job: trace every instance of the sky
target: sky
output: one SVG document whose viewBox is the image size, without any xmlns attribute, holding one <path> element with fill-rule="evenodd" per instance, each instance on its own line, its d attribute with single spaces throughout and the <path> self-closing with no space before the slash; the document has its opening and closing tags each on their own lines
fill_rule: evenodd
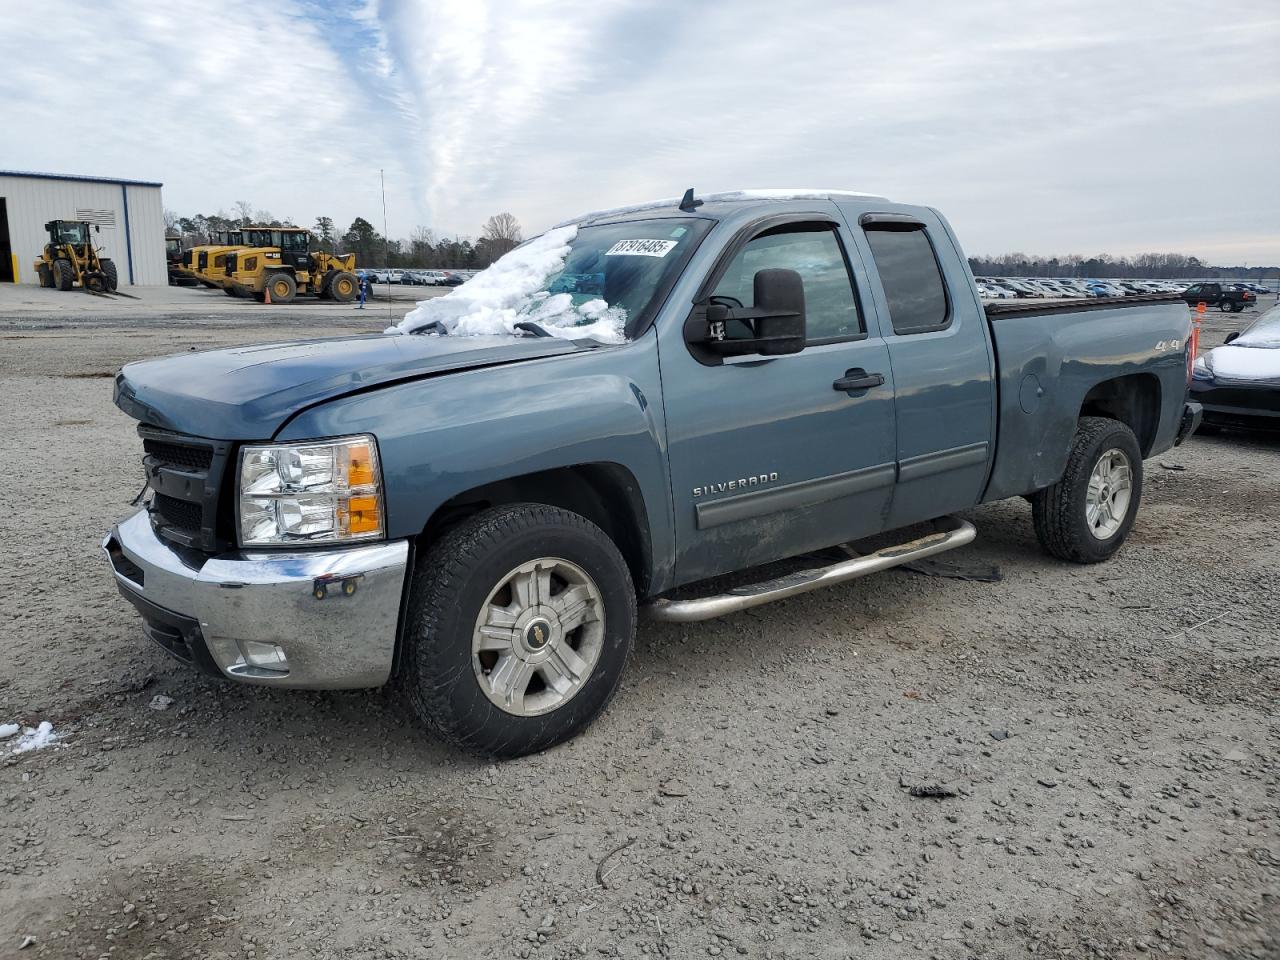
<svg viewBox="0 0 1280 960">
<path fill-rule="evenodd" d="M 1216 264 L 1280 264 L 1280 5 L 1273 0 L 1130 0 L 911 2 L 907 0 L 602 0 L 542 2 L 523 0 L 284 0 L 174 5 L 142 0 L 65 0 L 54 6 L 13 9 L 0 23 L 0 168 L 162 180 L 165 206 L 182 215 L 232 210 L 239 199 L 305 226 L 324 214 L 344 228 L 358 214 L 383 229 L 379 171 L 385 172 L 389 235 L 403 238 L 422 225 L 441 235 L 477 235 L 488 215 L 510 210 L 532 235 L 582 212 L 678 194 L 764 187 L 827 187 L 871 192 L 940 208 L 970 254 L 1186 252 Z"/>
</svg>

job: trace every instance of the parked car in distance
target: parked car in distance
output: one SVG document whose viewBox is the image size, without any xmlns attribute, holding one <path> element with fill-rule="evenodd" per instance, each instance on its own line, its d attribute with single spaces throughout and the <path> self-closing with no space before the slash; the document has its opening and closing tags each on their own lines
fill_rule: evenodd
<svg viewBox="0 0 1280 960">
<path fill-rule="evenodd" d="M 1280 305 L 1266 311 L 1243 330 L 1228 335 L 1224 344 L 1200 356 L 1194 364 L 1190 395 L 1204 407 L 1204 418 L 1199 429 L 1201 433 L 1212 433 L 1225 427 L 1247 429 L 1280 430 Z"/>
<path fill-rule="evenodd" d="M 1181 292 L 1181 296 L 1191 307 L 1203 302 L 1208 306 L 1216 306 L 1223 312 L 1241 312 L 1247 307 L 1257 305 L 1257 295 L 1251 291 L 1238 289 L 1218 282 L 1204 282 L 1191 285 Z"/>
<path fill-rule="evenodd" d="M 1145 460 L 1169 450 L 1198 425 L 1199 407 L 1186 401 L 1191 362 L 1190 317 L 1181 302 L 1133 298 L 1100 304 L 1024 300 L 982 303 L 952 229 L 935 209 L 839 191 L 692 196 L 682 199 L 584 215 L 510 252 L 482 290 L 430 299 L 385 333 L 185 353 L 126 365 L 115 380 L 115 404 L 139 423 L 149 500 L 109 532 L 102 545 L 116 586 L 143 618 L 149 639 L 217 678 L 284 688 L 376 687 L 395 680 L 412 711 L 453 744 L 506 757 L 545 749 L 582 731 L 616 693 L 636 632 L 638 605 L 660 622 L 713 619 L 966 545 L 977 531 L 955 512 L 1020 495 L 1030 500 L 1035 537 L 1060 561 L 1098 564 L 1120 550 L 1139 512 Z M 837 557 L 813 552 L 897 531 L 892 544 Z M 789 640 L 737 625 L 760 657 Z M 551 294 L 564 276 L 598 275 L 589 291 Z M 785 577 L 755 567 L 806 556 Z"/>
</svg>

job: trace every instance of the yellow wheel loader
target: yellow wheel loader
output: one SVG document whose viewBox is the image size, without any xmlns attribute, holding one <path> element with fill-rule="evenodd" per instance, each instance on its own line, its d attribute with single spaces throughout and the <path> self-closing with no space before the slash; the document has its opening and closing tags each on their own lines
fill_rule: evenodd
<svg viewBox="0 0 1280 960">
<path fill-rule="evenodd" d="M 53 287 L 65 291 L 78 285 L 84 290 L 96 293 L 109 293 L 117 290 L 118 276 L 115 264 L 111 259 L 101 257 L 92 242 L 90 229 L 99 230 L 97 226 L 83 221 L 53 220 L 44 225 L 50 237 L 40 256 L 35 262 L 35 268 L 41 287 Z"/>
<path fill-rule="evenodd" d="M 193 274 L 198 282 L 209 288 L 224 288 L 224 273 L 225 257 L 226 253 L 243 245 L 244 238 L 242 229 L 215 232 L 210 243 L 193 247 L 191 251 L 192 257 L 191 265 Z"/>
<path fill-rule="evenodd" d="M 227 255 L 225 270 L 235 294 L 273 303 L 289 303 L 300 293 L 345 303 L 354 300 L 359 290 L 359 282 L 355 274 L 355 254 L 339 255 L 309 251 L 310 233 L 304 228 L 245 228 L 245 246 Z"/>
</svg>

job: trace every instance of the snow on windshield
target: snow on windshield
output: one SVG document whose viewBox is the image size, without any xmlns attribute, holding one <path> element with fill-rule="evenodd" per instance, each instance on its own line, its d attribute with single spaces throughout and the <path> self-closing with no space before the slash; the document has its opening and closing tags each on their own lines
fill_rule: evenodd
<svg viewBox="0 0 1280 960">
<path fill-rule="evenodd" d="M 549 293 L 548 280 L 563 269 L 578 227 L 571 225 L 554 229 L 516 248 L 447 295 L 422 301 L 400 323 L 385 332 L 412 333 L 438 322 L 450 335 L 471 336 L 494 335 L 523 335 L 514 325 L 521 322 L 534 322 L 554 336 L 569 339 L 589 338 L 612 343 L 623 342 L 626 311 L 596 297 L 576 305 L 570 293 Z"/>
<path fill-rule="evenodd" d="M 1264 313 L 1239 336 L 1232 344 L 1232 346 L 1270 348 L 1280 348 L 1280 307 L 1274 307 Z"/>
</svg>

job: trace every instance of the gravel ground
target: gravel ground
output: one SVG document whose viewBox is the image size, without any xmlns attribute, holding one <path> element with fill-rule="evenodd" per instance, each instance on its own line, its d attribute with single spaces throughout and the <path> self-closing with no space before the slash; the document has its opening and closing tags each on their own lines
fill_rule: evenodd
<svg viewBox="0 0 1280 960">
<path fill-rule="evenodd" d="M 980 538 L 956 556 L 998 565 L 1005 579 L 991 584 L 893 572 L 698 626 L 643 625 L 625 683 L 606 715 L 576 741 L 536 757 L 493 765 L 451 751 L 421 732 L 388 692 L 304 694 L 232 686 L 203 679 L 145 644 L 135 614 L 116 594 L 96 544 L 140 487 L 139 447 L 131 422 L 110 405 L 111 373 L 126 359 L 234 342 L 379 327 L 345 313 L 316 324 L 245 310 L 230 318 L 131 323 L 103 317 L 0 320 L 0 386 L 7 411 L 0 519 L 0 722 L 51 720 L 62 739 L 51 748 L 0 759 L 0 956 L 114 958 L 413 957 L 1116 957 L 1274 958 L 1280 955 L 1280 641 L 1279 440 L 1226 435 L 1193 441 L 1148 463 L 1143 510 L 1128 546 L 1109 564 L 1086 568 L 1056 563 L 1037 550 L 1023 500 L 971 510 Z M 1242 318 L 1211 317 L 1205 344 L 1215 343 Z M 915 798 L 911 786 L 943 785 L 954 796 Z"/>
</svg>

